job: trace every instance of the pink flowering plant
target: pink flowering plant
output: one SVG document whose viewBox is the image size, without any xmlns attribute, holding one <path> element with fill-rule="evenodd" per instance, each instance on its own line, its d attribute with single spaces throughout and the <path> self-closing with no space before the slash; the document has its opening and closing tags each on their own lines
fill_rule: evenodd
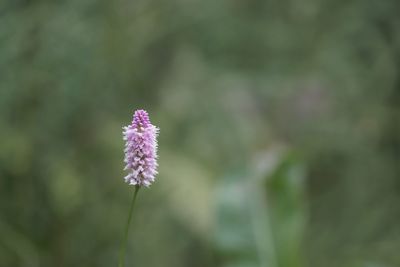
<svg viewBox="0 0 400 267">
<path fill-rule="evenodd" d="M 157 142 L 157 138 L 159 131 L 157 127 L 151 124 L 148 114 L 145 110 L 138 110 L 134 113 L 132 122 L 130 125 L 123 127 L 123 138 L 125 141 L 125 157 L 124 161 L 126 165 L 124 169 L 129 172 L 125 177 L 125 181 L 130 185 L 136 186 L 135 187 L 129 213 L 124 238 L 121 244 L 119 264 L 119 267 L 123 267 L 130 223 L 136 198 L 139 190 L 143 186 L 148 187 L 155 181 L 155 177 L 157 173 L 157 150 L 158 146 Z"/>
<path fill-rule="evenodd" d="M 137 110 L 134 114 L 132 124 L 125 127 L 123 127 L 123 137 L 126 142 L 125 149 L 125 170 L 129 170 L 129 174 L 125 177 L 125 181 L 132 185 L 149 187 L 154 182 L 157 171 L 157 142 L 156 138 L 158 134 L 159 129 L 153 125 L 151 123 L 147 112 L 143 110 Z"/>
</svg>

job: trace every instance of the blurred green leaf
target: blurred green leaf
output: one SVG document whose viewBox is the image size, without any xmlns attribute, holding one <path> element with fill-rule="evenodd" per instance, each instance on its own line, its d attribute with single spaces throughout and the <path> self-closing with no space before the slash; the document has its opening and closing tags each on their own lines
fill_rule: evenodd
<svg viewBox="0 0 400 267">
<path fill-rule="evenodd" d="M 216 232 L 216 242 L 221 255 L 224 266 L 252 261 L 254 266 L 295 267 L 303 266 L 303 261 L 301 248 L 306 218 L 304 172 L 302 163 L 290 153 L 278 150 L 269 152 L 259 157 L 257 163 L 261 168 L 254 168 L 250 171 L 243 169 L 223 178 L 218 186 L 216 194 L 217 215 L 218 221 Z"/>
</svg>

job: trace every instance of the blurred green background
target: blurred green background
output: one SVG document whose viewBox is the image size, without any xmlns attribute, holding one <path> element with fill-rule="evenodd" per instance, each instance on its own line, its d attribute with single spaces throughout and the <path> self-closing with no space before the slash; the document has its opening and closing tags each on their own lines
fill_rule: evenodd
<svg viewBox="0 0 400 267">
<path fill-rule="evenodd" d="M 367 1 L 355 0 L 224 0 L 220 1 L 206 0 L 2 0 L 0 4 L 0 267 L 115 266 L 133 188 L 124 184 L 122 126 L 129 124 L 134 110 L 141 108 L 148 110 L 153 123 L 161 129 L 159 140 L 159 174 L 153 186 L 140 192 L 130 234 L 126 266 L 167 267 L 195 266 L 252 267 L 400 267 L 400 4 L 398 0 Z"/>
</svg>

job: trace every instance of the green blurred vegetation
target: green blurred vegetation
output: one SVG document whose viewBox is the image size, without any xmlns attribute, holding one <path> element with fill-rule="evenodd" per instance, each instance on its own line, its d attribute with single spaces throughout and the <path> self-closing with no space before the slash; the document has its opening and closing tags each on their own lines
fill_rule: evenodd
<svg viewBox="0 0 400 267">
<path fill-rule="evenodd" d="M 153 123 L 160 127 L 160 174 L 152 188 L 140 191 L 127 253 L 127 266 L 165 267 L 169 266 L 278 267 L 400 267 L 400 51 L 400 2 L 396 0 L 371 1 L 345 0 L 264 1 L 260 0 L 170 0 L 113 0 L 6 0 L 0 2 L 0 266 L 48 267 L 81 266 L 116 266 L 118 250 L 133 188 L 124 184 L 122 126 L 129 124 L 134 109 L 143 108 L 149 111 Z"/>
</svg>

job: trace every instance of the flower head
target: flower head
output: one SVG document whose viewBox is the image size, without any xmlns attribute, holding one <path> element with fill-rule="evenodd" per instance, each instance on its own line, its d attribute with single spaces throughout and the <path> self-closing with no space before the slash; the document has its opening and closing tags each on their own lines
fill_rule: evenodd
<svg viewBox="0 0 400 267">
<path fill-rule="evenodd" d="M 159 130 L 156 126 L 152 125 L 147 112 L 142 110 L 135 111 L 131 125 L 123 127 L 123 138 L 126 142 L 125 147 L 125 157 L 124 161 L 126 165 L 124 169 L 129 171 L 129 174 L 125 177 L 125 181 L 131 185 L 145 186 L 148 187 L 154 182 L 157 171 L 157 137 Z"/>
</svg>

